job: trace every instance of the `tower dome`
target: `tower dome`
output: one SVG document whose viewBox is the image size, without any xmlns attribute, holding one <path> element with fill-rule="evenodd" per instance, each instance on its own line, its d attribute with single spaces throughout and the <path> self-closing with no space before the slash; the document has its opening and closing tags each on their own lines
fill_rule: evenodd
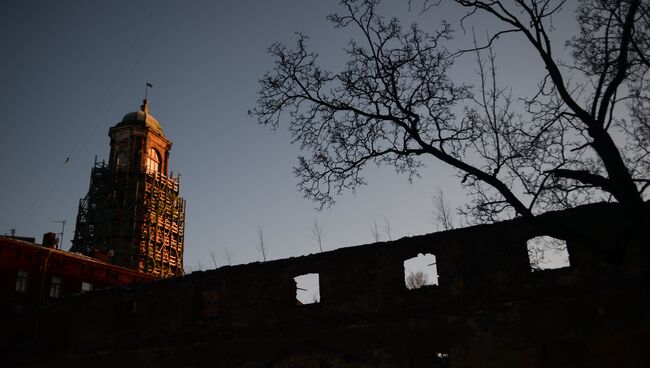
<svg viewBox="0 0 650 368">
<path fill-rule="evenodd" d="M 148 103 L 147 99 L 144 99 L 139 111 L 130 112 L 125 115 L 121 121 L 116 126 L 138 125 L 139 126 L 146 127 L 162 135 L 163 135 L 162 129 L 159 123 L 153 116 L 148 113 Z"/>
</svg>

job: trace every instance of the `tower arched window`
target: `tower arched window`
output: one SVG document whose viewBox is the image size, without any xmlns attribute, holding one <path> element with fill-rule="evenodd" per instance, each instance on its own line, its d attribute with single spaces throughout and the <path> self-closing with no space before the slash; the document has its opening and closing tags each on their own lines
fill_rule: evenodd
<svg viewBox="0 0 650 368">
<path fill-rule="evenodd" d="M 119 171 L 128 167 L 127 148 L 127 144 L 120 144 L 116 146 L 115 151 L 116 151 L 115 156 L 115 164 Z"/>
<path fill-rule="evenodd" d="M 160 166 L 161 161 L 160 154 L 153 148 L 149 148 L 147 158 L 146 164 L 146 168 L 147 172 L 151 173 L 160 172 L 161 167 Z"/>
</svg>

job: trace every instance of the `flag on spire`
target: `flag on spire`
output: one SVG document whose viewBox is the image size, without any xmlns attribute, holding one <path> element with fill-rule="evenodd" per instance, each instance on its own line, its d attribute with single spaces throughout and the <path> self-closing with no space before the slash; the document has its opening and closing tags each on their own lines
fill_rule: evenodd
<svg viewBox="0 0 650 368">
<path fill-rule="evenodd" d="M 146 82 L 145 91 L 145 95 L 144 99 L 145 101 L 145 105 L 148 98 L 148 89 L 153 87 L 152 83 L 148 82 Z M 144 111 L 143 109 L 142 111 Z"/>
</svg>

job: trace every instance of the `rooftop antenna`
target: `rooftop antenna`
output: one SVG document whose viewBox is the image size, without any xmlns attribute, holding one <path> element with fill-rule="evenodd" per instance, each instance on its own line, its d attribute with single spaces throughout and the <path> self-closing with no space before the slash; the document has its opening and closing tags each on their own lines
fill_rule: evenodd
<svg viewBox="0 0 650 368">
<path fill-rule="evenodd" d="M 60 233 L 58 234 L 60 235 L 59 239 L 60 239 L 58 248 L 62 249 L 63 245 L 63 239 L 66 220 L 55 220 L 54 223 L 60 223 L 62 224 L 62 228 Z"/>
</svg>

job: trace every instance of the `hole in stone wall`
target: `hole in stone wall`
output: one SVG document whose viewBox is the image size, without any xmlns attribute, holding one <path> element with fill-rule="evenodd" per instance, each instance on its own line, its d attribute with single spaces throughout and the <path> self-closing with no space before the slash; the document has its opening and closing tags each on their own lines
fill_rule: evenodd
<svg viewBox="0 0 650 368">
<path fill-rule="evenodd" d="M 310 273 L 308 274 L 300 275 L 294 278 L 296 285 L 296 302 L 298 305 L 302 305 L 318 303 L 320 302 L 320 296 L 319 273 Z"/>
<path fill-rule="evenodd" d="M 438 278 L 436 258 L 435 255 L 429 253 L 423 254 L 421 253 L 416 257 L 411 258 L 404 261 L 404 270 L 405 284 L 407 289 L 418 289 L 424 286 L 438 285 Z"/>
<path fill-rule="evenodd" d="M 531 271 L 536 271 L 562 268 L 570 266 L 569 255 L 566 243 L 566 241 L 548 236 L 545 235 L 532 238 L 527 241 L 527 248 Z"/>
</svg>

